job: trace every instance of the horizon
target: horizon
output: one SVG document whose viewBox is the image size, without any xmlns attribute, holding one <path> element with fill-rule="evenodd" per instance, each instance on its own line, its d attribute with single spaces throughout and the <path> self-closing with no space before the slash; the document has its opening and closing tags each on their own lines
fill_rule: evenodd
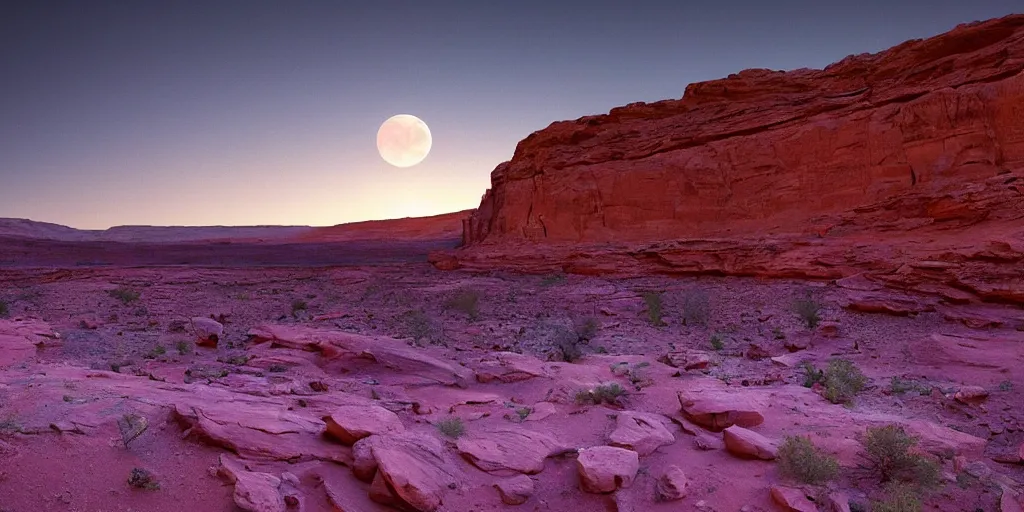
<svg viewBox="0 0 1024 512">
<path fill-rule="evenodd" d="M 9 73 L 0 98 L 0 216 L 97 231 L 119 226 L 178 227 L 334 226 L 359 222 L 436 216 L 477 208 L 495 166 L 510 159 L 518 141 L 554 122 L 605 113 L 619 105 L 681 98 L 687 84 L 720 78 L 752 67 L 785 70 L 824 67 L 849 55 L 876 53 L 909 40 L 934 36 L 962 24 L 1013 14 L 1015 1 L 934 4 L 925 18 L 914 7 L 879 1 L 827 5 L 795 0 L 768 7 L 755 2 L 703 3 L 697 6 L 615 6 L 613 2 L 563 3 L 522 2 L 513 7 L 450 2 L 441 7 L 385 1 L 370 7 L 311 2 L 295 6 L 225 1 L 194 5 L 40 2 L 6 7 L 0 32 L 0 65 Z M 433 149 L 421 164 L 407 168 L 390 167 L 377 153 L 374 138 L 381 122 L 402 112 L 422 117 L 433 134 Z"/>
</svg>

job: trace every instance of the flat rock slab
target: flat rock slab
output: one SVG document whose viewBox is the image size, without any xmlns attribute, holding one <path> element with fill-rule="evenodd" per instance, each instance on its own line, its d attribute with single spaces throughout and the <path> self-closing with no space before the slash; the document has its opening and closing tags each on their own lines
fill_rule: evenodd
<svg viewBox="0 0 1024 512">
<path fill-rule="evenodd" d="M 518 428 L 514 429 L 509 428 L 476 433 L 468 437 L 460 438 L 457 443 L 458 452 L 468 461 L 481 470 L 491 472 L 509 470 L 527 474 L 535 474 L 542 471 L 547 457 L 569 450 L 571 447 L 546 434 Z"/>
<path fill-rule="evenodd" d="M 660 415 L 648 413 L 625 411 L 618 414 L 616 421 L 616 429 L 610 434 L 609 439 L 611 445 L 626 448 L 635 451 L 641 456 L 649 455 L 661 447 L 675 442 L 675 436 L 666 428 L 667 419 Z"/>
<path fill-rule="evenodd" d="M 720 431 L 728 427 L 735 425 L 747 428 L 759 425 L 765 420 L 761 412 L 761 404 L 736 392 L 731 393 L 715 390 L 705 390 L 697 392 L 680 392 L 678 396 L 683 416 L 694 423 L 713 431 Z"/>
<path fill-rule="evenodd" d="M 350 446 L 359 440 L 374 434 L 381 434 L 406 430 L 400 419 L 394 412 L 379 406 L 370 405 L 366 406 L 342 406 L 330 415 L 322 418 L 326 425 L 326 432 L 339 440 L 344 444 Z"/>
<path fill-rule="evenodd" d="M 747 458 L 767 460 L 774 460 L 777 455 L 777 447 L 775 443 L 762 435 L 756 432 L 734 425 L 723 430 L 723 439 L 726 449 L 732 454 L 742 458 Z"/>
</svg>

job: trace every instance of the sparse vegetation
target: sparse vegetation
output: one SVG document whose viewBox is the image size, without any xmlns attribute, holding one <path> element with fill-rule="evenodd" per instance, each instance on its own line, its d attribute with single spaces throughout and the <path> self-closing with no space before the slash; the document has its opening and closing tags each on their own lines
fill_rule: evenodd
<svg viewBox="0 0 1024 512">
<path fill-rule="evenodd" d="M 912 485 L 921 490 L 932 488 L 939 483 L 939 466 L 925 455 L 912 451 L 919 440 L 909 434 L 899 425 L 887 425 L 876 427 L 868 427 L 864 442 L 865 450 L 864 457 L 868 464 L 868 469 L 875 473 L 882 482 L 900 482 Z"/>
<path fill-rule="evenodd" d="M 124 304 L 129 304 L 135 302 L 140 298 L 141 294 L 140 292 L 128 287 L 122 286 L 107 292 L 112 297 L 120 301 Z"/>
<path fill-rule="evenodd" d="M 801 319 L 809 329 L 813 329 L 817 327 L 821 320 L 820 316 L 821 304 L 808 293 L 805 297 L 796 299 L 793 304 L 793 310 Z"/>
<path fill-rule="evenodd" d="M 133 468 L 128 479 L 128 484 L 135 488 L 151 490 L 157 490 L 161 487 L 153 474 L 147 470 L 142 468 Z"/>
<path fill-rule="evenodd" d="M 274 373 L 280 373 L 288 371 L 288 366 L 281 364 L 272 364 L 268 367 L 268 371 Z"/>
<path fill-rule="evenodd" d="M 1007 380 L 1001 382 L 998 387 L 999 391 L 1004 392 L 1009 392 L 1013 390 L 1013 384 L 1011 381 Z"/>
<path fill-rule="evenodd" d="M 532 409 L 528 407 L 524 407 L 522 408 L 517 408 L 516 413 L 520 421 L 525 421 L 530 414 L 532 413 Z"/>
<path fill-rule="evenodd" d="M 600 326 L 597 320 L 592 317 L 587 317 L 581 321 L 577 322 L 575 328 L 578 339 L 582 341 L 591 341 L 596 335 Z"/>
<path fill-rule="evenodd" d="M 724 335 L 720 332 L 715 332 L 710 339 L 710 343 L 713 350 L 719 351 L 725 348 L 724 341 Z"/>
<path fill-rule="evenodd" d="M 640 362 L 632 365 L 627 362 L 621 362 L 610 365 L 610 370 L 613 375 L 620 376 L 625 376 L 631 384 L 641 387 L 645 384 L 652 382 L 648 376 L 645 368 L 649 367 L 651 363 L 645 362 Z"/>
<path fill-rule="evenodd" d="M 10 312 L 10 310 L 8 302 L 3 300 L 0 300 L 0 318 L 3 318 L 8 316 Z"/>
<path fill-rule="evenodd" d="M 824 372 L 825 398 L 834 403 L 847 403 L 866 386 L 867 380 L 863 373 L 850 361 L 843 359 L 832 359 Z"/>
<path fill-rule="evenodd" d="M 824 372 L 816 369 L 812 363 L 806 361 L 802 363 L 802 367 L 804 374 L 804 379 L 803 386 L 809 388 L 813 387 L 816 383 L 824 383 L 825 379 Z"/>
<path fill-rule="evenodd" d="M 480 293 L 472 289 L 464 289 L 457 292 L 445 302 L 446 309 L 458 311 L 467 315 L 470 321 L 476 321 L 479 317 L 479 307 Z"/>
<path fill-rule="evenodd" d="M 541 286 L 545 287 L 549 287 L 564 282 L 566 278 L 564 274 L 550 274 L 543 277 L 541 281 Z"/>
<path fill-rule="evenodd" d="M 291 304 L 291 314 L 293 317 L 297 317 L 300 311 L 308 311 L 308 304 L 305 300 L 299 299 L 294 299 Z"/>
<path fill-rule="evenodd" d="M 146 355 L 142 356 L 147 359 L 155 359 L 166 354 L 166 348 L 161 344 L 156 344 Z"/>
<path fill-rule="evenodd" d="M 908 392 L 915 391 L 919 394 L 926 394 L 929 390 L 917 381 L 912 379 L 904 379 L 893 375 L 890 382 L 890 392 L 897 395 L 904 394 Z"/>
<path fill-rule="evenodd" d="M 444 435 L 451 438 L 456 439 L 462 436 L 465 432 L 465 426 L 463 420 L 455 416 L 441 419 L 436 425 L 439 431 Z"/>
<path fill-rule="evenodd" d="M 626 390 L 620 384 L 612 382 L 601 384 L 592 389 L 586 389 L 578 391 L 575 396 L 575 401 L 579 404 L 585 404 L 590 403 L 596 405 L 604 403 L 612 405 L 619 405 L 621 398 L 626 394 Z"/>
<path fill-rule="evenodd" d="M 190 343 L 183 340 L 179 340 L 175 345 L 176 351 L 181 355 L 185 355 L 189 353 L 192 348 Z"/>
<path fill-rule="evenodd" d="M 922 504 L 918 495 L 917 491 L 908 485 L 895 482 L 886 486 L 885 492 L 885 496 L 882 500 L 872 501 L 870 508 L 870 512 L 920 512 L 922 509 Z"/>
<path fill-rule="evenodd" d="M 710 316 L 710 301 L 707 293 L 702 290 L 691 290 L 684 295 L 683 300 L 683 325 L 692 326 L 707 326 Z"/>
<path fill-rule="evenodd" d="M 228 364 L 238 366 L 242 366 L 247 364 L 251 357 L 251 356 L 243 354 L 228 356 L 226 357 L 218 358 L 218 361 Z"/>
<path fill-rule="evenodd" d="M 646 307 L 647 317 L 650 324 L 656 327 L 666 325 L 662 319 L 663 311 L 663 302 L 661 293 L 654 291 L 648 291 L 641 294 Z"/>
<path fill-rule="evenodd" d="M 791 436 L 786 438 L 778 451 L 778 467 L 783 475 L 806 484 L 820 484 L 830 481 L 838 475 L 839 467 L 836 458 L 822 451 L 813 444 L 810 439 L 804 436 Z"/>
<path fill-rule="evenodd" d="M 785 339 L 785 333 L 779 327 L 775 327 L 772 331 L 773 337 L 774 339 L 779 340 Z"/>
<path fill-rule="evenodd" d="M 0 434 L 12 434 L 20 432 L 22 428 L 21 424 L 13 416 L 9 416 L 0 422 Z"/>
<path fill-rule="evenodd" d="M 419 342 L 423 340 L 433 341 L 435 336 L 436 328 L 434 324 L 424 311 L 418 309 L 405 312 L 402 316 L 402 320 L 406 335 L 412 337 L 414 341 Z"/>
</svg>

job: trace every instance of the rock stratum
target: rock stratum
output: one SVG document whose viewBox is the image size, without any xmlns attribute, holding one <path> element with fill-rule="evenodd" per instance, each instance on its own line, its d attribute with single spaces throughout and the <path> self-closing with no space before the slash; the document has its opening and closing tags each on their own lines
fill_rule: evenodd
<svg viewBox="0 0 1024 512">
<path fill-rule="evenodd" d="M 505 267 L 527 272 L 562 271 L 590 275 L 698 274 L 837 279 L 864 273 L 865 287 L 889 287 L 941 296 L 954 301 L 981 301 L 1024 304 L 1024 14 L 1004 18 L 965 25 L 930 39 L 909 41 L 881 53 L 852 56 L 820 70 L 802 69 L 786 72 L 752 69 L 718 80 L 688 85 L 682 99 L 626 105 L 604 114 L 551 124 L 520 142 L 511 160 L 497 166 L 479 208 L 463 224 L 463 247 L 431 255 L 437 268 L 478 270 Z"/>
</svg>

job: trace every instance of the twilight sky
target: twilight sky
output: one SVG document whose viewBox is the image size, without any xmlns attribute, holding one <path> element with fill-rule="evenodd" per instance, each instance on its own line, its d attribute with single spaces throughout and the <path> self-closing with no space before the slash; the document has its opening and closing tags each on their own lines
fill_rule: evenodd
<svg viewBox="0 0 1024 512">
<path fill-rule="evenodd" d="M 21 217 L 90 229 L 127 224 L 178 225 L 334 224 L 360 220 L 436 214 L 476 207 L 495 165 L 510 158 L 518 140 L 554 121 L 599 113 L 629 102 L 679 98 L 688 83 L 722 77 L 746 68 L 819 68 L 851 54 L 878 51 L 909 39 L 936 35 L 964 22 L 1001 16 L 1021 10 L 1020 0 L 775 0 L 619 0 L 476 0 L 196 1 L 27 0 L 0 3 L 0 217 Z M 434 148 L 422 164 L 402 169 L 387 165 L 376 152 L 376 132 L 382 121 L 399 112 L 416 115 L 430 125 Z"/>
</svg>

